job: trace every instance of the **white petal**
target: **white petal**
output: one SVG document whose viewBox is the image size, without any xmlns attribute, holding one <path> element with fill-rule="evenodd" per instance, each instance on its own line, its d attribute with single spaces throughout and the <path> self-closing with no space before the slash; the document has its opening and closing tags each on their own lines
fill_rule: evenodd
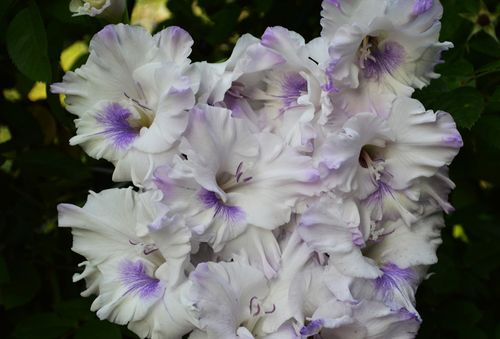
<svg viewBox="0 0 500 339">
<path fill-rule="evenodd" d="M 275 276 L 279 268 L 281 259 L 281 252 L 278 244 L 272 232 L 253 226 L 249 226 L 243 234 L 232 240 L 226 243 L 222 251 L 218 253 L 222 259 L 228 261 L 232 258 L 238 257 L 245 258 L 251 266 L 259 269 L 265 274 L 266 278 L 270 279 Z"/>
<path fill-rule="evenodd" d="M 229 263 L 207 263 L 199 264 L 196 269 L 191 275 L 190 279 L 193 283 L 191 290 L 191 297 L 195 311 L 198 316 L 201 328 L 207 332 L 207 338 L 237 338 L 237 331 L 241 324 L 260 314 L 261 310 L 257 303 L 264 298 L 267 293 L 267 286 L 265 277 L 261 272 L 249 266 L 235 262 Z M 238 334 L 242 333 L 241 329 Z"/>
<path fill-rule="evenodd" d="M 444 165 L 449 165 L 463 143 L 460 135 L 452 118 L 448 113 L 440 111 L 436 112 L 426 111 L 420 102 L 414 99 L 399 97 L 395 102 L 388 123 L 396 134 L 395 142 L 385 149 L 386 170 L 392 175 L 391 186 L 395 188 L 406 188 L 411 180 L 420 176 L 431 177 Z"/>
</svg>

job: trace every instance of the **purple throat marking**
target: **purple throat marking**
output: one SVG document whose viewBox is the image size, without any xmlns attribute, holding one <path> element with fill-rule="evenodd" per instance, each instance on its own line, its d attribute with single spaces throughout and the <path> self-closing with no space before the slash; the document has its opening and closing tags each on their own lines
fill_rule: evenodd
<svg viewBox="0 0 500 339">
<path fill-rule="evenodd" d="M 198 196 L 199 200 L 201 201 L 206 208 L 212 208 L 215 210 L 214 217 L 218 216 L 223 218 L 225 221 L 232 222 L 240 221 L 245 217 L 245 213 L 237 206 L 225 205 L 215 192 L 209 191 L 203 188 L 199 191 Z"/>
<path fill-rule="evenodd" d="M 298 73 L 291 73 L 286 75 L 285 75 L 284 79 L 282 83 L 282 95 L 281 97 L 285 108 L 288 108 L 297 105 L 297 99 L 303 94 L 301 93 L 307 92 L 307 80 Z"/>
<path fill-rule="evenodd" d="M 149 276 L 146 272 L 145 264 L 141 261 L 134 262 L 127 260 L 123 262 L 120 268 L 120 280 L 127 288 L 126 294 L 132 293 L 137 294 L 142 298 L 149 298 L 158 296 L 163 290 L 160 280 Z"/>
<path fill-rule="evenodd" d="M 389 41 L 385 43 L 379 48 L 377 45 L 376 38 L 374 38 L 373 46 L 370 50 L 370 55 L 364 62 L 363 72 L 365 77 L 369 78 L 373 77 L 377 77 L 384 74 L 393 72 L 397 67 L 403 63 L 405 54 L 404 48 L 396 42 Z"/>
<path fill-rule="evenodd" d="M 139 129 L 131 126 L 128 120 L 131 117 L 132 113 L 126 108 L 117 103 L 108 104 L 101 113 L 97 115 L 96 120 L 104 127 L 103 134 L 112 140 L 113 144 L 118 148 L 125 148 L 131 144 L 139 134 Z"/>
<path fill-rule="evenodd" d="M 303 326 L 300 330 L 300 334 L 303 335 L 308 335 L 306 336 L 318 334 L 320 332 L 324 325 L 324 320 L 322 319 L 317 319 L 310 321 L 307 325 Z"/>
</svg>

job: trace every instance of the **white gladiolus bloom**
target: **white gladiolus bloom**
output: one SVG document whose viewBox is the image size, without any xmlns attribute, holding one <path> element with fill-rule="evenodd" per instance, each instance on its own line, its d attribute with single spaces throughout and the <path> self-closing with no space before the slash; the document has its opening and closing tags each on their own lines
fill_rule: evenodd
<svg viewBox="0 0 500 339">
<path fill-rule="evenodd" d="M 69 72 L 63 77 L 63 82 L 51 85 L 52 92 L 66 94 L 67 109 L 79 117 L 76 121 L 77 135 L 71 139 L 71 145 L 80 144 L 91 157 L 106 159 L 116 164 L 114 179 L 120 181 L 133 180 L 139 184 L 146 179 L 157 164 L 163 163 L 171 157 L 171 151 L 187 125 L 188 117 L 185 111 L 193 107 L 195 103 L 194 94 L 197 90 L 199 80 L 188 75 L 190 61 L 188 57 L 191 51 L 192 40 L 188 33 L 177 27 L 170 27 L 158 33 L 153 38 L 144 28 L 121 25 L 107 25 L 90 42 L 90 55 L 87 63 L 74 72 Z"/>
<path fill-rule="evenodd" d="M 244 119 L 232 118 L 229 110 L 202 105 L 192 110 L 190 125 L 183 138 L 178 150 L 182 155 L 175 158 L 172 167 L 159 168 L 156 174 L 157 185 L 164 193 L 164 202 L 173 213 L 181 213 L 192 228 L 193 234 L 198 240 L 207 242 L 217 251 L 221 250 L 224 244 L 242 234 L 250 224 L 265 229 L 272 230 L 288 222 L 298 200 L 311 195 L 317 191 L 318 172 L 312 167 L 311 159 L 286 146 L 278 136 L 265 132 L 253 134 Z"/>
<path fill-rule="evenodd" d="M 126 325 L 141 338 L 198 339 L 414 338 L 422 320 L 416 308 L 415 293 L 431 265 L 436 263 L 444 212 L 453 211 L 447 197 L 454 184 L 448 177 L 448 168 L 463 142 L 450 113 L 427 110 L 411 94 L 437 76 L 432 69 L 450 44 L 438 42 L 442 8 L 437 0 L 324 0 L 322 14 L 322 36 L 307 42 L 297 33 L 279 26 L 266 29 L 261 39 L 245 34 L 239 39 L 229 59 L 221 63 L 194 62 L 188 59 L 193 42 L 187 31 L 171 26 L 152 36 L 143 29 L 122 24 L 105 26 L 91 41 L 89 60 L 80 68 L 65 75 L 61 83 L 52 84 L 52 92 L 66 95 L 67 110 L 76 115 L 77 133 L 69 142 L 80 145 L 91 157 L 107 159 L 115 165 L 113 181 L 131 181 L 138 189 L 112 189 L 90 194 L 84 207 L 59 204 L 59 227 L 72 227 L 74 251 L 85 258 L 73 280 L 86 282 L 85 296 L 96 295 L 91 308 L 99 318 Z M 109 1 L 72 1 L 72 5 L 104 13 L 115 2 Z"/>
<path fill-rule="evenodd" d="M 190 232 L 177 220 L 155 219 L 166 211 L 159 201 L 159 192 L 136 193 L 130 189 L 111 189 L 98 194 L 92 192 L 83 208 L 65 204 L 59 205 L 59 226 L 73 228 L 73 250 L 87 258 L 83 274 L 75 275 L 74 280 L 86 279 L 88 288 L 85 295 L 99 293 L 91 307 L 101 319 L 106 319 L 121 324 L 127 324 L 130 329 L 142 337 L 165 338 L 175 338 L 187 332 L 193 327 L 189 316 L 180 305 L 181 293 L 187 278 L 184 273 L 185 261 L 190 252 Z M 151 235 L 140 236 L 142 229 L 148 225 L 152 229 Z"/>
<path fill-rule="evenodd" d="M 329 176 L 327 180 L 332 187 L 336 187 L 343 192 L 356 192 L 360 198 L 365 198 L 369 195 L 381 190 L 396 190 L 408 188 L 411 181 L 419 177 L 430 177 L 436 174 L 441 167 L 449 164 L 457 153 L 462 144 L 462 139 L 451 116 L 447 113 L 442 111 L 435 112 L 425 110 L 422 104 L 416 100 L 404 97 L 398 97 L 394 102 L 389 116 L 385 119 L 371 113 L 360 113 L 355 115 L 346 122 L 340 131 L 331 133 L 318 151 L 318 162 L 320 166 L 325 166 L 329 171 Z"/>
<path fill-rule="evenodd" d="M 341 86 L 356 88 L 363 81 L 382 81 L 397 94 L 411 94 L 413 88 L 420 88 L 428 84 L 430 80 L 439 76 L 433 71 L 434 66 L 440 62 L 440 54 L 454 45 L 448 42 L 440 43 L 438 37 L 441 26 L 439 20 L 442 15 L 442 8 L 438 1 L 416 0 L 407 0 L 393 1 L 385 0 L 351 1 L 340 0 L 336 1 L 323 1 L 322 21 L 322 39 L 329 56 L 325 67 L 335 83 Z"/>
</svg>

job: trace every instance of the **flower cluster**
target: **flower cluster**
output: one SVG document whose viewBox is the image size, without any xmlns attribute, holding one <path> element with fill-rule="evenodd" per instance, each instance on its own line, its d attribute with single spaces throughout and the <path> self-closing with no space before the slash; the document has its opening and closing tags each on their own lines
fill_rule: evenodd
<svg viewBox="0 0 500 339">
<path fill-rule="evenodd" d="M 52 92 L 65 94 L 67 109 L 76 116 L 77 134 L 69 142 L 82 147 L 91 157 L 107 159 L 114 164 L 113 181 L 133 183 L 134 187 L 91 192 L 85 206 L 59 205 L 59 226 L 73 228 L 73 251 L 87 258 L 73 280 L 87 282 L 83 296 L 98 295 L 91 306 L 99 318 L 126 325 L 140 337 L 165 338 L 338 338 L 414 338 L 422 319 L 415 308 L 415 291 L 436 259 L 444 213 L 453 210 L 446 197 L 453 187 L 446 170 L 463 143 L 450 113 L 427 110 L 410 94 L 439 76 L 432 70 L 451 43 L 438 41 L 442 8 L 437 0 L 324 0 L 321 36 L 307 43 L 299 34 L 280 27 L 269 27 L 260 39 L 246 34 L 239 39 L 230 58 L 222 63 L 190 62 L 192 39 L 182 28 L 170 27 L 152 36 L 145 29 L 121 24 L 105 26 L 91 41 L 89 60 L 80 68 L 65 75 L 62 83 L 52 84 Z"/>
</svg>

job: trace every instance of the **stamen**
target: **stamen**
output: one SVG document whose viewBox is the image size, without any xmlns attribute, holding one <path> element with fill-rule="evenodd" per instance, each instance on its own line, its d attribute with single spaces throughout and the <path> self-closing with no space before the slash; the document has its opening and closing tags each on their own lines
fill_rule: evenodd
<svg viewBox="0 0 500 339">
<path fill-rule="evenodd" d="M 261 311 L 260 306 L 257 299 L 259 299 L 255 296 L 253 296 L 250 300 L 249 310 L 251 315 L 254 316 L 258 315 L 260 312 Z M 257 311 L 253 312 L 254 307 L 254 303 L 256 300 L 257 302 L 255 305 L 256 310 Z"/>
<path fill-rule="evenodd" d="M 270 311 L 266 311 L 263 313 L 267 314 L 271 314 L 274 313 L 276 309 L 276 305 L 274 304 L 273 303 L 272 308 Z"/>
<path fill-rule="evenodd" d="M 144 246 L 144 250 L 143 251 L 144 255 L 148 255 L 152 253 L 153 253 L 159 249 L 153 244 L 148 244 Z"/>
</svg>

